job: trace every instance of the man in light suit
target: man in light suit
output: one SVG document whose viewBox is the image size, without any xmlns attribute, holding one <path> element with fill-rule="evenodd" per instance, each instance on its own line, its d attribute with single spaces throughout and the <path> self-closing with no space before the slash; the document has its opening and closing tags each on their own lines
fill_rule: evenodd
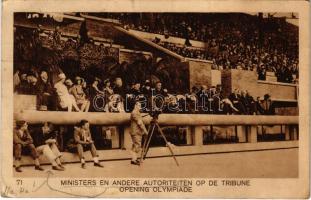
<svg viewBox="0 0 311 200">
<path fill-rule="evenodd" d="M 147 136 L 148 132 L 143 122 L 142 117 L 140 112 L 141 108 L 141 106 L 140 102 L 136 102 L 133 110 L 131 114 L 131 126 L 130 133 L 132 141 L 132 147 L 131 151 L 132 157 L 131 164 L 135 165 L 139 165 L 139 161 L 137 159 L 141 150 L 142 137 L 145 133 Z"/>
</svg>

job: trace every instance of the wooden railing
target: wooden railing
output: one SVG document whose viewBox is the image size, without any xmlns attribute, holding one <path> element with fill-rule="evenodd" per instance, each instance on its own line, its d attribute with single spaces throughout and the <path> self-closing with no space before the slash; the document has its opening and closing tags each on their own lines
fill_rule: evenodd
<svg viewBox="0 0 311 200">
<path fill-rule="evenodd" d="M 193 145 L 203 145 L 203 131 L 204 127 L 212 125 L 213 126 L 236 126 L 238 141 L 241 142 L 246 142 L 253 143 L 257 142 L 257 127 L 264 125 L 272 126 L 273 125 L 281 125 L 285 126 L 285 138 L 289 139 L 292 138 L 297 139 L 298 131 L 297 126 L 299 122 L 298 116 L 278 116 L 248 115 L 218 115 L 196 114 L 160 114 L 158 122 L 163 126 L 185 126 L 189 127 L 189 132 Z M 130 113 L 91 113 L 71 112 L 49 111 L 35 111 L 25 110 L 23 111 L 17 112 L 13 115 L 15 120 L 24 120 L 31 124 L 39 124 L 48 121 L 55 124 L 68 125 L 73 125 L 84 119 L 88 120 L 92 125 L 115 126 L 123 127 L 124 133 L 118 133 L 117 139 L 119 140 L 121 134 L 124 138 L 121 146 L 126 148 L 130 146 L 131 142 L 129 135 Z M 145 124 L 149 124 L 151 119 L 150 115 L 143 118 Z"/>
<path fill-rule="evenodd" d="M 161 127 L 168 126 L 179 126 L 187 129 L 186 138 L 186 146 L 182 146 L 174 147 L 174 151 L 176 155 L 188 155 L 218 152 L 228 152 L 277 149 L 298 147 L 298 116 L 277 116 L 217 115 L 191 114 L 160 114 L 159 119 L 159 123 Z M 113 133 L 111 138 L 112 150 L 98 150 L 99 154 L 102 158 L 107 160 L 124 159 L 129 159 L 130 154 L 126 151 L 119 150 L 122 148 L 131 149 L 132 145 L 131 138 L 129 133 L 130 129 L 130 113 L 92 113 L 49 111 L 39 111 L 25 110 L 23 111 L 18 111 L 14 113 L 14 120 L 24 120 L 31 124 L 38 124 L 49 121 L 55 124 L 64 125 L 74 125 L 82 119 L 88 120 L 91 125 L 99 125 L 113 127 Z M 204 132 L 208 126 L 212 132 L 217 128 L 223 129 L 235 127 L 235 134 L 237 139 L 234 143 L 219 145 L 204 145 Z M 258 142 L 258 129 L 264 126 L 271 127 L 275 125 L 281 126 L 282 132 L 285 136 L 283 142 Z M 149 157 L 166 156 L 171 156 L 166 148 L 151 148 Z M 79 162 L 78 155 L 64 152 L 64 162 Z M 27 165 L 33 165 L 32 158 L 26 157 L 23 162 Z M 150 123 L 151 117 L 149 116 L 143 118 L 146 124 Z M 42 163 L 50 163 L 43 156 L 41 159 Z M 86 160 L 91 160 L 90 154 Z"/>
</svg>

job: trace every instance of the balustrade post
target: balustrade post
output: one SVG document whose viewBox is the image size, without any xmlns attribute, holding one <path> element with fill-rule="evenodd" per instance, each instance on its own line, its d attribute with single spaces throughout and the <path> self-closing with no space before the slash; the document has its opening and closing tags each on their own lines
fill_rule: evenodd
<svg viewBox="0 0 311 200">
<path fill-rule="evenodd" d="M 129 149 L 131 149 L 132 145 L 131 137 L 130 132 L 130 126 L 125 126 L 124 129 L 124 136 L 123 145 L 121 145 L 122 147 L 128 150 Z"/>
<path fill-rule="evenodd" d="M 247 142 L 247 136 L 246 138 L 247 131 L 247 127 L 245 126 L 237 126 L 236 131 L 237 131 L 238 141 L 239 142 Z"/>
<path fill-rule="evenodd" d="M 257 141 L 257 125 L 251 125 L 248 129 L 248 142 L 251 143 L 256 143 Z"/>
<path fill-rule="evenodd" d="M 111 134 L 112 148 L 119 148 L 119 144 L 120 146 L 119 142 L 120 138 L 120 134 L 116 126 L 111 126 L 113 127 L 109 127 L 109 130 Z"/>
<path fill-rule="evenodd" d="M 299 127 L 298 126 L 294 126 L 292 127 L 293 135 L 293 140 L 298 140 L 299 138 L 298 131 Z"/>
<path fill-rule="evenodd" d="M 289 125 L 285 125 L 285 140 L 290 140 L 291 138 L 290 128 Z"/>
<path fill-rule="evenodd" d="M 193 144 L 192 137 L 191 128 L 192 127 L 188 126 L 186 128 L 186 144 L 189 145 Z"/>
<path fill-rule="evenodd" d="M 194 140 L 193 143 L 195 146 L 199 146 L 203 145 L 203 126 L 196 126 L 192 127 L 193 132 L 192 130 L 192 132 Z"/>
</svg>

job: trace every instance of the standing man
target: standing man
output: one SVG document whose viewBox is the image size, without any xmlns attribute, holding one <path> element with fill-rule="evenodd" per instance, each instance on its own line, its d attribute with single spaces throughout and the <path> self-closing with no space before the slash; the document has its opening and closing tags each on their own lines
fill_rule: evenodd
<svg viewBox="0 0 311 200">
<path fill-rule="evenodd" d="M 275 113 L 275 107 L 274 103 L 271 99 L 271 96 L 269 94 L 265 94 L 264 97 L 264 99 L 262 103 L 262 107 L 264 111 L 264 115 L 274 115 Z"/>
<path fill-rule="evenodd" d="M 131 114 L 131 126 L 130 133 L 132 141 L 132 147 L 131 151 L 132 157 L 131 164 L 135 165 L 139 165 L 139 161 L 137 159 L 141 150 L 142 137 L 145 133 L 147 136 L 148 132 L 143 122 L 142 117 L 140 112 L 141 108 L 141 106 L 140 102 L 136 102 L 133 110 Z"/>
<path fill-rule="evenodd" d="M 86 151 L 90 150 L 94 161 L 94 166 L 99 167 L 103 167 L 99 161 L 96 148 L 92 139 L 91 134 L 89 127 L 89 122 L 86 120 L 81 120 L 78 126 L 74 128 L 74 138 L 76 145 L 79 157 L 81 161 L 81 166 L 84 170 L 85 168 L 85 164 L 84 151 Z"/>
</svg>

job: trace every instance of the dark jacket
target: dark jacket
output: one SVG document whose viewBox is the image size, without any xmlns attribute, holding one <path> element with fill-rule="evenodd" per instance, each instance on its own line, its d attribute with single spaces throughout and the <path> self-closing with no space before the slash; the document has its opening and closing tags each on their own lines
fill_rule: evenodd
<svg viewBox="0 0 311 200">
<path fill-rule="evenodd" d="M 262 107 L 264 111 L 264 114 L 267 115 L 274 115 L 275 113 L 275 106 L 274 102 L 268 99 L 269 100 L 266 100 L 262 101 Z"/>
<path fill-rule="evenodd" d="M 114 94 L 119 94 L 122 98 L 124 101 L 126 93 L 124 88 L 122 87 L 118 87 L 116 86 L 113 88 Z"/>
<path fill-rule="evenodd" d="M 18 94 L 29 94 L 29 89 L 30 91 L 29 84 L 26 80 L 21 80 L 21 83 L 20 81 L 19 85 L 16 86 L 16 90 Z"/>
<path fill-rule="evenodd" d="M 42 127 L 39 128 L 34 130 L 32 135 L 34 142 L 34 143 L 36 147 L 39 146 L 44 145 L 46 144 L 46 140 L 51 139 L 56 139 L 57 135 L 57 132 L 55 131 L 51 131 L 48 133 L 43 133 L 43 131 Z"/>
<path fill-rule="evenodd" d="M 32 144 L 33 142 L 33 140 L 28 130 L 24 131 L 22 136 L 20 132 L 18 129 L 14 129 L 13 134 L 13 143 L 16 144 L 23 144 L 21 145 Z"/>
<path fill-rule="evenodd" d="M 46 83 L 40 79 L 37 83 L 37 86 L 36 87 L 39 95 L 43 95 L 43 93 L 49 93 L 51 96 L 53 92 L 53 88 L 49 81 L 46 82 Z"/>
</svg>

